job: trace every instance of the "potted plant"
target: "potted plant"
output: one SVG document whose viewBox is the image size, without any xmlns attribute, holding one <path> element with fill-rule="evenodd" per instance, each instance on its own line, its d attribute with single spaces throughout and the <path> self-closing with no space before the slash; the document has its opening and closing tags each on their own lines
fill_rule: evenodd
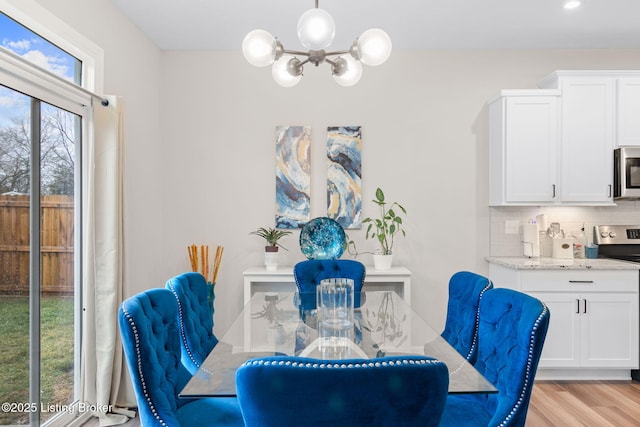
<svg viewBox="0 0 640 427">
<path fill-rule="evenodd" d="M 381 188 L 377 188 L 373 201 L 379 208 L 379 216 L 375 218 L 368 217 L 362 220 L 363 224 L 368 224 L 365 236 L 366 239 L 372 238 L 377 240 L 379 244 L 379 250 L 373 255 L 374 261 L 374 267 L 379 270 L 389 269 L 391 267 L 393 247 L 397 233 L 401 233 L 405 237 L 406 233 L 403 227 L 403 220 L 399 213 L 407 214 L 405 208 L 397 202 L 388 203 Z"/>
<path fill-rule="evenodd" d="M 266 242 L 265 249 L 265 265 L 267 270 L 276 270 L 278 265 L 277 258 L 278 249 L 281 248 L 288 250 L 278 242 L 283 237 L 291 234 L 291 231 L 283 230 L 279 230 L 275 228 L 267 227 L 269 228 L 261 227 L 249 234 L 252 234 L 264 238 Z"/>
</svg>

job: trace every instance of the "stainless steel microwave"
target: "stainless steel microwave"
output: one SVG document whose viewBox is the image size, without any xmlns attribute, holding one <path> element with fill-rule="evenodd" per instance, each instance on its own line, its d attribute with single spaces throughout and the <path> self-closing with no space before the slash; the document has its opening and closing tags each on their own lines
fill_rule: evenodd
<svg viewBox="0 0 640 427">
<path fill-rule="evenodd" d="M 614 199 L 640 199 L 640 147 L 623 147 L 614 150 Z"/>
</svg>

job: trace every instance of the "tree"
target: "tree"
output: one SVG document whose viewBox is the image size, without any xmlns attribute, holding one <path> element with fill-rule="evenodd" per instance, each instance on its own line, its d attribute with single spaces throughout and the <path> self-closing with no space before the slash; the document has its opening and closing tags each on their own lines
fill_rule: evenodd
<svg viewBox="0 0 640 427">
<path fill-rule="evenodd" d="M 46 104 L 42 104 L 41 123 L 41 194 L 57 194 L 74 195 L 75 143 L 76 130 L 79 119 L 76 115 Z M 31 156 L 30 137 L 30 116 L 25 117 L 16 117 L 11 119 L 11 124 L 0 128 L 0 194 L 12 191 L 23 193 L 29 193 Z"/>
<path fill-rule="evenodd" d="M 0 129 L 0 194 L 7 192 L 13 191 L 21 193 L 28 193 L 29 189 L 30 151 L 31 153 L 29 133 L 26 126 L 26 119 L 13 118 L 10 125 Z"/>
<path fill-rule="evenodd" d="M 48 109 L 43 107 L 41 137 L 41 167 L 43 194 L 57 194 L 74 195 L 75 144 L 76 125 L 79 119 L 76 115 L 52 106 L 47 105 Z"/>
</svg>

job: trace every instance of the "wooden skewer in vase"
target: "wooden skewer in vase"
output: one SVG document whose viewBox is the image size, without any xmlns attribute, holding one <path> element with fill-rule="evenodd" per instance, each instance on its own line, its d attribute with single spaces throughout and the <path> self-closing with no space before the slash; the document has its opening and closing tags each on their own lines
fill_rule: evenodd
<svg viewBox="0 0 640 427">
<path fill-rule="evenodd" d="M 211 283 L 215 284 L 217 279 L 218 274 L 222 258 L 224 247 L 217 245 L 216 252 L 213 261 L 213 268 L 210 268 L 209 257 L 209 245 L 201 245 L 199 249 L 195 243 L 187 247 L 191 268 L 193 272 L 198 272 L 200 267 L 200 273 L 208 280 L 210 270 L 212 272 L 211 279 Z M 199 257 L 198 251 L 200 255 Z"/>
<path fill-rule="evenodd" d="M 217 246 L 214 260 L 214 264 L 212 278 L 212 283 L 215 284 L 217 280 L 218 273 L 224 249 L 225 248 L 221 246 Z"/>
</svg>

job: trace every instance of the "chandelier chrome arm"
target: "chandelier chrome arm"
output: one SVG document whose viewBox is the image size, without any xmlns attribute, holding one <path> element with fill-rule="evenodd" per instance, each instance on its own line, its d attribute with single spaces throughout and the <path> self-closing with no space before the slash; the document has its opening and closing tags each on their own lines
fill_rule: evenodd
<svg viewBox="0 0 640 427">
<path fill-rule="evenodd" d="M 309 52 L 300 51 L 290 50 L 285 49 L 283 52 L 284 53 L 290 54 L 296 56 L 310 56 Z M 279 55 L 276 59 L 276 60 L 279 59 Z"/>
<path fill-rule="evenodd" d="M 290 50 L 282 48 L 280 55 L 276 53 L 276 60 L 280 58 L 284 54 L 288 54 L 296 56 L 319 57 L 325 57 L 346 54 L 351 52 L 351 50 L 332 51 L 328 52 L 324 50 L 314 50 L 304 51 Z M 282 47 L 282 43 L 278 42 L 280 47 Z"/>
<path fill-rule="evenodd" d="M 350 50 L 342 50 L 340 51 L 336 51 L 326 52 L 325 55 L 328 56 L 342 55 L 345 54 L 350 53 Z"/>
</svg>

